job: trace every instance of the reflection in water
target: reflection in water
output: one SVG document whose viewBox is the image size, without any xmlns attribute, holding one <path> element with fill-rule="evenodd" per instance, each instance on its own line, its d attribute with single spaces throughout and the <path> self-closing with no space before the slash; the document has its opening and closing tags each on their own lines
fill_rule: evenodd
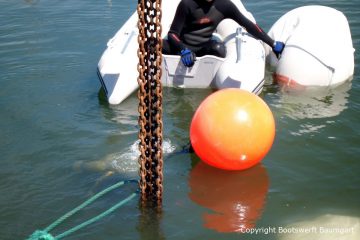
<svg viewBox="0 0 360 240">
<path fill-rule="evenodd" d="M 255 226 L 257 220 L 261 216 L 269 186 L 269 180 L 266 169 L 260 164 L 257 165 L 245 171 L 225 171 L 211 167 L 200 161 L 190 173 L 189 184 L 191 191 L 189 194 L 190 199 L 200 205 L 213 211 L 204 213 L 203 217 L 205 222 L 205 227 L 221 232 L 242 232 Z"/>
<path fill-rule="evenodd" d="M 139 206 L 140 210 L 139 221 L 137 229 L 139 233 L 140 237 L 141 240 L 148 240 L 152 239 L 157 240 L 162 240 L 166 239 L 162 229 L 161 230 L 162 215 L 162 211 L 161 207 L 157 206 L 154 204 L 149 203 L 144 206 L 140 203 L 141 206 Z"/>
<path fill-rule="evenodd" d="M 39 3 L 38 2 L 38 0 L 24 0 L 25 2 L 31 5 Z"/>
<path fill-rule="evenodd" d="M 118 105 L 109 105 L 106 99 L 106 96 L 103 90 L 104 89 L 100 89 L 98 93 L 99 100 L 99 104 L 103 105 L 102 109 L 104 118 L 110 121 L 116 123 L 121 125 L 119 126 L 125 125 L 121 128 L 125 129 L 125 126 L 131 126 L 137 127 L 139 114 L 138 109 L 139 102 L 138 98 L 133 95 L 127 98 L 125 101 Z M 137 129 L 133 129 L 135 130 L 129 134 L 134 133 L 138 131 Z"/>
<path fill-rule="evenodd" d="M 284 114 L 294 119 L 319 118 L 333 117 L 338 115 L 347 108 L 347 106 L 349 95 L 349 91 L 351 87 L 351 80 L 341 85 L 334 88 L 321 88 L 309 89 L 302 91 L 297 92 L 293 91 L 285 91 L 281 94 L 280 99 L 278 103 L 278 108 L 281 108 Z"/>
</svg>

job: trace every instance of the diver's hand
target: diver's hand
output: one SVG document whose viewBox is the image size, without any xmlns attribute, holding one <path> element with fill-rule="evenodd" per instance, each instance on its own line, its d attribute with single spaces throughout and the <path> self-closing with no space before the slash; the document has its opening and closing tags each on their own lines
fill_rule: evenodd
<svg viewBox="0 0 360 240">
<path fill-rule="evenodd" d="M 185 49 L 181 50 L 181 60 L 183 64 L 187 67 L 192 67 L 194 64 L 196 60 L 196 56 L 195 53 L 194 53 L 189 49 Z"/>
<path fill-rule="evenodd" d="M 279 41 L 275 41 L 272 49 L 278 59 L 280 57 L 284 49 L 285 45 L 284 43 Z"/>
</svg>

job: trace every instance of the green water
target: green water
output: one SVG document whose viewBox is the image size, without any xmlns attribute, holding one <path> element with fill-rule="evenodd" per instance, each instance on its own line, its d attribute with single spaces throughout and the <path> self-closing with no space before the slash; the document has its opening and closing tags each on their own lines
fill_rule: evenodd
<svg viewBox="0 0 360 240">
<path fill-rule="evenodd" d="M 10 1 L 0 0 L 0 84 L 0 154 L 0 239 L 24 239 L 37 229 L 45 228 L 59 217 L 99 191 L 120 180 L 137 178 L 137 97 L 133 95 L 119 106 L 109 106 L 102 96 L 96 70 L 97 63 L 108 41 L 135 9 L 136 2 L 128 0 L 98 0 Z M 260 228 L 280 227 L 300 221 L 309 221 L 326 214 L 360 218 L 359 114 L 360 110 L 359 57 L 355 51 L 355 74 L 353 80 L 335 89 L 319 91 L 300 96 L 283 93 L 278 87 L 271 84 L 271 74 L 267 74 L 267 83 L 261 95 L 273 112 L 276 122 L 276 138 L 272 149 L 260 165 L 245 172 L 228 173 L 207 167 L 194 155 L 181 150 L 188 142 L 190 120 L 197 106 L 209 94 L 211 90 L 164 89 L 164 136 L 165 140 L 163 213 L 157 214 L 149 210 L 139 210 L 138 201 L 132 201 L 105 219 L 73 234 L 69 239 L 281 239 L 281 234 L 246 234 L 232 233 L 242 225 Z M 284 13 L 296 7 L 313 4 L 320 4 L 337 8 L 348 17 L 355 49 L 360 49 L 360 8 L 357 0 L 339 1 L 285 1 L 281 0 L 256 2 L 247 0 L 242 2 L 252 12 L 259 24 L 266 30 Z M 55 235 L 99 213 L 130 194 L 137 188 L 134 184 L 129 184 L 86 209 L 51 233 Z"/>
</svg>

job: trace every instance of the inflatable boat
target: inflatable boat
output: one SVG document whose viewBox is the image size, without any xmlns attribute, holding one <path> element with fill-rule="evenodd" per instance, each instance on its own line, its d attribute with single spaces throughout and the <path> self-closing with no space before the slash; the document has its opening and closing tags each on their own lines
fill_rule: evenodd
<svg viewBox="0 0 360 240">
<path fill-rule="evenodd" d="M 207 55 L 198 58 L 193 67 L 189 68 L 185 67 L 180 60 L 180 56 L 170 55 L 163 55 L 162 68 L 162 80 L 163 86 L 187 88 L 210 88 L 219 89 L 232 87 L 233 88 L 240 88 L 258 94 L 260 93 L 263 87 L 265 74 L 265 49 L 261 41 L 256 39 L 246 32 L 247 31 L 231 19 L 226 19 L 219 24 L 216 31 L 213 35 L 214 39 L 224 42 L 227 49 L 227 56 L 223 58 Z M 112 38 L 108 41 L 107 46 L 98 64 L 98 74 L 103 88 L 110 104 L 119 104 L 130 95 L 137 90 L 138 86 L 137 78 L 139 74 L 137 70 L 138 58 L 137 54 L 138 44 L 137 38 L 138 34 L 137 22 L 139 18 L 136 11 Z M 162 0 L 162 9 L 167 9 L 162 11 L 162 37 L 165 38 L 172 22 L 178 4 L 181 0 Z M 254 17 L 245 8 L 239 0 L 231 0 L 242 13 L 253 22 L 255 22 Z"/>
<path fill-rule="evenodd" d="M 269 32 L 269 36 L 286 44 L 280 59 L 278 60 L 268 47 L 265 46 L 267 53 L 267 61 L 271 66 L 275 67 L 275 72 L 274 77 L 277 82 L 295 89 L 302 89 L 310 87 L 321 87 L 336 86 L 341 84 L 352 77 L 354 73 L 354 51 L 349 24 L 345 15 L 341 12 L 333 8 L 322 6 L 305 6 L 291 10 L 274 23 Z"/>
</svg>

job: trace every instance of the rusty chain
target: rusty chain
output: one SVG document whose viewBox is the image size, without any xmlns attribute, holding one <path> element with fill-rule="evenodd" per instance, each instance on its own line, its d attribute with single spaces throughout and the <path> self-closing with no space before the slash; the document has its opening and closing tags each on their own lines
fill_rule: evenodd
<svg viewBox="0 0 360 240">
<path fill-rule="evenodd" d="M 138 79 L 139 89 L 138 93 L 139 103 L 138 109 L 139 113 L 139 136 L 140 142 L 139 147 L 140 153 L 139 160 L 140 168 L 139 172 L 140 178 L 139 185 L 143 201 L 150 200 L 154 200 L 160 203 L 162 199 L 163 185 L 163 172 L 162 133 L 163 129 L 162 118 L 162 90 L 161 77 L 162 73 L 161 64 L 162 60 L 161 17 L 161 0 L 138 0 L 137 10 L 139 18 L 138 25 L 139 32 L 138 39 L 139 46 L 137 54 L 139 59 L 138 68 L 139 75 Z"/>
</svg>

